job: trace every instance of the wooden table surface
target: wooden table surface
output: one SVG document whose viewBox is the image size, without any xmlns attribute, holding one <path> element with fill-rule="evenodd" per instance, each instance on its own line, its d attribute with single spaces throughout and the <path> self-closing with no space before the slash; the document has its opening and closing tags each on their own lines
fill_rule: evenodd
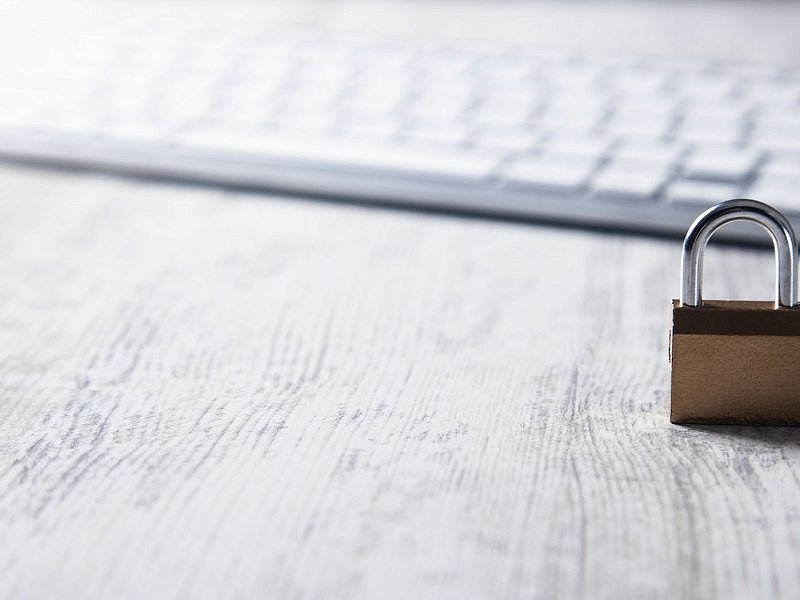
<svg viewBox="0 0 800 600">
<path fill-rule="evenodd" d="M 338 598 L 795 598 L 800 580 L 800 429 L 680 427 L 669 424 L 667 342 L 670 300 L 677 293 L 679 242 L 333 205 L 87 175 L 5 168 L 0 175 L 0 598 Z M 771 293 L 771 253 L 726 248 L 711 253 L 707 265 L 709 296 L 755 297 Z"/>
</svg>

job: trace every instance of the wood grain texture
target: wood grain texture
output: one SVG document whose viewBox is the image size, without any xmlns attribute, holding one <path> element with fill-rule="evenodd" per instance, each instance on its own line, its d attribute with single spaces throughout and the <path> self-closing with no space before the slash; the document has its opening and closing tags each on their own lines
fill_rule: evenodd
<svg viewBox="0 0 800 600">
<path fill-rule="evenodd" d="M 5 168 L 0 174 L 0 583 L 0 598 L 341 598 L 794 598 L 800 582 L 800 434 L 797 430 L 674 426 L 669 423 L 667 341 L 671 298 L 677 294 L 679 243 L 301 202 L 174 186 Z M 714 249 L 707 262 L 708 296 L 754 297 L 769 293 L 771 257 L 767 252 Z"/>
</svg>

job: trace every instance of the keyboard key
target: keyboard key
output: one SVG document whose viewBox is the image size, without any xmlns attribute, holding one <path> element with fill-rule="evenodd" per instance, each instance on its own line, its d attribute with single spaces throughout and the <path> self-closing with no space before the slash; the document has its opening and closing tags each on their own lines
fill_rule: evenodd
<svg viewBox="0 0 800 600">
<path fill-rule="evenodd" d="M 22 103 L 0 107 L 0 130 L 7 129 L 39 129 L 47 126 L 50 121 L 47 117 L 43 102 L 22 102 Z"/>
<path fill-rule="evenodd" d="M 742 197 L 741 187 L 737 185 L 724 183 L 692 180 L 678 180 L 671 184 L 665 192 L 665 199 L 676 204 L 711 205 L 725 200 Z"/>
<path fill-rule="evenodd" d="M 742 137 L 745 124 L 741 116 L 733 117 L 725 117 L 713 114 L 695 113 L 684 116 L 684 121 L 680 124 L 676 135 L 681 139 L 695 141 L 713 140 L 726 141 L 732 145 Z"/>
<path fill-rule="evenodd" d="M 549 106 L 540 114 L 536 116 L 535 122 L 544 127 L 563 126 L 570 128 L 575 128 L 590 129 L 598 125 L 608 110 L 601 104 L 594 102 L 588 103 L 560 103 Z"/>
<path fill-rule="evenodd" d="M 286 130 L 296 131 L 329 132 L 333 130 L 338 124 L 338 117 L 335 113 L 318 111 L 308 111 L 300 109 L 290 108 L 285 108 L 271 116 L 270 122 L 280 128 Z"/>
<path fill-rule="evenodd" d="M 535 106 L 531 101 L 526 99 L 518 102 L 509 103 L 485 101 L 472 108 L 468 116 L 471 121 L 482 127 L 522 127 L 528 122 L 533 114 Z"/>
<path fill-rule="evenodd" d="M 641 199 L 648 199 L 655 195 L 664 182 L 662 177 L 651 174 L 636 174 L 616 172 L 608 172 L 600 175 L 592 182 L 591 187 L 595 193 L 603 195 L 617 196 Z"/>
<path fill-rule="evenodd" d="M 796 173 L 780 172 L 768 172 L 763 172 L 755 179 L 754 183 L 760 186 L 773 189 L 791 189 L 800 191 L 800 174 Z"/>
<path fill-rule="evenodd" d="M 484 81 L 492 83 L 496 85 L 507 85 L 514 82 L 527 79 L 533 74 L 533 61 L 510 57 L 504 57 L 500 58 L 485 58 L 476 62 L 475 69 L 476 75 Z"/>
<path fill-rule="evenodd" d="M 346 134 L 361 134 L 378 137 L 382 137 L 388 140 L 395 138 L 400 134 L 402 128 L 400 120 L 392 116 L 370 115 L 344 113 L 338 123 L 338 128 Z"/>
<path fill-rule="evenodd" d="M 453 119 L 457 118 L 465 112 L 470 104 L 469 97 L 462 96 L 430 95 L 415 97 L 407 104 L 403 108 L 403 113 L 414 119 L 424 119 L 428 120 L 445 119 Z"/>
<path fill-rule="evenodd" d="M 670 129 L 675 117 L 671 110 L 658 109 L 627 108 L 616 110 L 604 127 L 614 134 L 639 134 L 655 136 L 665 135 Z"/>
<path fill-rule="evenodd" d="M 542 136 L 534 128 L 527 131 L 519 128 L 510 128 L 508 129 L 496 128 L 487 129 L 475 135 L 472 142 L 477 146 L 483 148 L 514 151 L 522 151 L 532 149 Z"/>
<path fill-rule="evenodd" d="M 550 133 L 547 138 L 542 143 L 543 147 L 549 152 L 557 153 L 583 155 L 595 158 L 606 154 L 613 143 L 613 138 L 603 135 L 591 133 L 584 130 L 568 130 L 562 129 Z"/>
<path fill-rule="evenodd" d="M 402 106 L 409 93 L 408 89 L 402 86 L 384 88 L 375 88 L 370 89 L 358 88 L 352 90 L 342 98 L 339 105 L 343 110 L 363 114 L 381 114 L 386 115 Z"/>
<path fill-rule="evenodd" d="M 369 46 L 367 49 L 361 48 L 354 54 L 353 59 L 357 64 L 366 65 L 374 64 L 380 67 L 391 66 L 396 67 L 409 65 L 415 57 L 416 53 L 415 49 L 401 44 L 388 44 L 378 44 Z"/>
<path fill-rule="evenodd" d="M 682 112 L 684 121 L 689 121 L 702 122 L 706 117 L 713 121 L 720 121 L 739 122 L 747 117 L 751 107 L 748 103 L 737 98 L 731 97 L 718 102 L 710 103 L 689 103 L 682 108 Z"/>
<path fill-rule="evenodd" d="M 669 142 L 665 141 L 661 138 L 653 136 L 633 136 L 629 135 L 621 137 L 613 152 L 614 156 L 624 159 L 639 159 L 674 164 L 686 152 L 685 144 L 673 141 Z"/>
<path fill-rule="evenodd" d="M 691 153 L 685 160 L 683 167 L 684 175 L 689 178 L 736 182 L 745 178 L 753 171 L 759 154 L 746 150 L 721 150 L 699 150 Z"/>
<path fill-rule="evenodd" d="M 209 119 L 234 119 L 240 121 L 245 121 L 254 124 L 263 124 L 275 113 L 279 105 L 265 96 L 260 95 L 251 97 L 230 95 L 224 97 L 209 108 L 208 115 Z"/>
<path fill-rule="evenodd" d="M 796 145 L 800 139 L 800 119 L 772 119 L 756 118 L 755 122 L 753 126 L 752 137 L 755 142 L 783 145 L 783 144 Z"/>
<path fill-rule="evenodd" d="M 783 208 L 800 211 L 800 174 L 785 172 L 761 172 L 753 183 L 748 193 L 752 197 L 777 206 Z"/>
<path fill-rule="evenodd" d="M 662 91 L 668 84 L 668 75 L 662 70 L 643 67 L 630 67 L 621 69 L 615 69 L 607 84 L 623 94 L 634 93 L 645 93 L 656 94 Z"/>
<path fill-rule="evenodd" d="M 615 160 L 599 170 L 597 174 L 590 184 L 591 189 L 599 194 L 616 196 L 648 198 L 654 196 L 664 183 L 670 174 L 670 165 L 662 162 L 629 159 L 625 160 Z"/>
<path fill-rule="evenodd" d="M 411 144 L 399 145 L 368 143 L 362 138 L 305 138 L 294 136 L 283 138 L 266 134 L 241 133 L 233 136 L 228 132 L 197 132 L 175 138 L 183 154 L 204 153 L 214 153 L 250 156 L 254 159 L 277 159 L 291 161 L 303 161 L 350 169 L 374 169 L 392 171 L 425 178 L 432 176 L 480 181 L 488 177 L 496 167 L 502 156 L 487 152 L 456 152 L 438 151 L 429 147 Z"/>
<path fill-rule="evenodd" d="M 707 73 L 688 74 L 681 77 L 675 82 L 675 86 L 679 91 L 687 96 L 695 104 L 714 102 L 715 104 L 723 102 L 730 98 L 735 89 L 736 80 L 722 73 Z"/>
<path fill-rule="evenodd" d="M 103 130 L 103 136 L 111 140 L 122 142 L 137 144 L 158 144 L 163 142 L 169 133 L 162 125 L 140 119 L 131 118 L 117 119 L 104 123 Z"/>
<path fill-rule="evenodd" d="M 474 62 L 474 57 L 466 53 L 455 50 L 449 51 L 446 49 L 442 49 L 431 52 L 427 52 L 419 62 L 424 65 L 426 70 L 438 73 L 452 74 L 464 72 L 472 66 Z"/>
<path fill-rule="evenodd" d="M 469 132 L 464 125 L 455 121 L 443 121 L 441 122 L 430 122 L 414 125 L 405 130 L 404 137 L 412 141 L 427 142 L 432 142 L 444 144 L 457 145 L 464 144 L 467 140 Z"/>
<path fill-rule="evenodd" d="M 753 85 L 746 86 L 743 91 L 743 95 L 752 103 L 763 109 L 780 108 L 793 106 L 797 107 L 798 102 L 800 102 L 800 86 L 797 82 L 779 81 L 762 81 L 757 82 Z"/>
<path fill-rule="evenodd" d="M 783 186 L 777 187 L 771 187 L 767 185 L 757 183 L 749 190 L 744 194 L 746 197 L 762 201 L 774 206 L 780 210 L 792 212 L 800 215 L 800 195 L 797 188 L 789 189 Z"/>
<path fill-rule="evenodd" d="M 767 105 L 761 104 L 755 107 L 756 120 L 764 119 L 782 121 L 788 121 L 795 122 L 800 120 L 800 100 L 787 105 Z"/>
<path fill-rule="evenodd" d="M 618 111 L 657 111 L 663 113 L 668 113 L 675 114 L 681 106 L 682 98 L 668 91 L 663 91 L 656 93 L 648 91 L 643 92 L 639 91 L 629 91 L 614 97 L 613 107 Z"/>
<path fill-rule="evenodd" d="M 785 153 L 800 152 L 800 138 L 796 138 L 791 136 L 786 136 L 781 139 L 773 139 L 767 140 L 754 138 L 749 141 L 748 146 L 752 148 L 771 153 L 776 152 Z"/>
<path fill-rule="evenodd" d="M 792 176 L 800 175 L 800 152 L 795 153 L 784 152 L 786 153 L 772 152 L 769 157 L 760 170 L 762 177 L 767 177 L 787 175 Z"/>
<path fill-rule="evenodd" d="M 509 183 L 563 190 L 573 190 L 583 185 L 595 167 L 597 160 L 583 155 L 561 155 L 551 154 L 538 157 L 517 160 L 503 170 L 500 175 L 501 179 Z"/>
</svg>

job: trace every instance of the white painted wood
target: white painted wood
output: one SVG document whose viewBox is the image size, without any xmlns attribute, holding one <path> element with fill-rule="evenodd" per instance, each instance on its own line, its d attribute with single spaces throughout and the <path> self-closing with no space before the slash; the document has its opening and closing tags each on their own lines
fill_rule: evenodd
<svg viewBox="0 0 800 600">
<path fill-rule="evenodd" d="M 281 200 L 192 188 L 5 168 L 0 176 L 0 598 L 795 598 L 799 583 L 800 429 L 681 427 L 669 425 L 667 345 L 670 300 L 678 291 L 679 242 Z M 727 249 L 709 253 L 707 294 L 752 297 L 771 294 L 770 253 Z"/>
</svg>

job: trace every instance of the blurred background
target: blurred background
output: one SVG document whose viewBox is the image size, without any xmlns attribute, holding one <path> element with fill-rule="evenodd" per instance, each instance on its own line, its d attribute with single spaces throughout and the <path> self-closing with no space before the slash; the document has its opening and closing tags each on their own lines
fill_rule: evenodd
<svg viewBox="0 0 800 600">
<path fill-rule="evenodd" d="M 787 2 L 630 1 L 626 2 L 422 1 L 277 2 L 177 0 L 169 2 L 2 2 L 0 25 L 0 156 L 10 160 L 285 193 L 344 201 L 613 229 L 633 233 L 681 235 L 700 210 L 722 199 L 744 196 L 765 200 L 800 220 L 800 39 L 796 36 L 800 5 Z M 767 241 L 747 228 L 724 232 L 733 242 Z"/>
</svg>

